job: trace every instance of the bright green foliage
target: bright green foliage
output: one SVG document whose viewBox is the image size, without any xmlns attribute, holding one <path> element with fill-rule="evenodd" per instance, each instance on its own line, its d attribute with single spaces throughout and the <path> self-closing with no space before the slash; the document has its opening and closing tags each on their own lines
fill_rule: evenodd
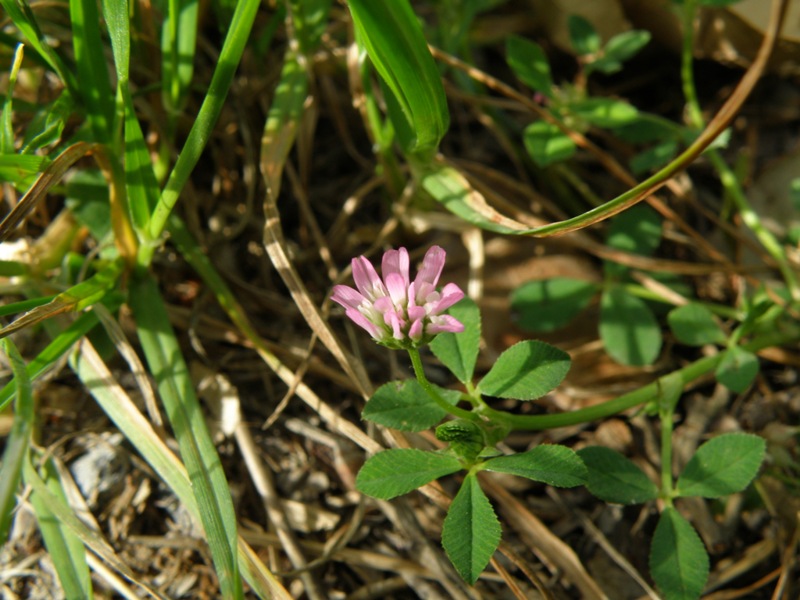
<svg viewBox="0 0 800 600">
<path fill-rule="evenodd" d="M 444 422 L 436 428 L 435 433 L 437 439 L 449 443 L 448 451 L 455 455 L 466 464 L 472 464 L 485 448 L 486 444 L 484 433 L 478 425 L 471 421 L 463 419 L 457 419 Z"/>
<path fill-rule="evenodd" d="M 631 30 L 612 37 L 606 44 L 597 60 L 590 62 L 586 67 L 587 74 L 596 71 L 606 74 L 612 74 L 621 70 L 623 62 L 631 58 L 643 48 L 651 39 L 650 32 L 642 30 Z"/>
<path fill-rule="evenodd" d="M 607 261 L 603 264 L 607 279 L 603 286 L 584 281 L 562 278 L 525 283 L 512 294 L 511 303 L 521 327 L 534 331 L 551 331 L 565 325 L 589 303 L 597 289 L 602 289 L 599 333 L 609 354 L 617 361 L 623 364 L 639 366 L 651 364 L 659 355 L 662 343 L 660 326 L 654 314 L 644 301 L 616 283 L 628 277 L 628 267 Z M 650 207 L 638 205 L 614 217 L 607 238 L 607 245 L 626 252 L 649 256 L 657 250 L 661 237 L 661 219 Z"/>
<path fill-rule="evenodd" d="M 442 533 L 442 544 L 451 561 L 465 581 L 474 584 L 494 553 L 500 541 L 501 527 L 494 511 L 488 499 L 482 490 L 475 474 L 468 474 L 449 508 L 448 513 L 444 521 Z"/>
<path fill-rule="evenodd" d="M 369 458 L 357 475 L 356 486 L 359 491 L 373 497 L 387 500 L 412 491 L 436 479 L 461 470 L 462 466 L 458 459 L 449 455 L 412 449 L 391 449 L 379 453 Z"/>
<path fill-rule="evenodd" d="M 661 219 L 657 213 L 648 206 L 640 204 L 617 215 L 611 222 L 606 240 L 608 245 L 617 249 L 644 256 L 651 256 L 660 245 L 662 228 Z"/>
<path fill-rule="evenodd" d="M 760 368 L 758 358 L 755 354 L 738 346 L 733 346 L 724 351 L 724 355 L 715 372 L 716 379 L 733 392 L 740 393 L 746 390 L 754 380 L 758 373 Z"/>
<path fill-rule="evenodd" d="M 481 393 L 491 396 L 524 400 L 531 400 L 541 397 L 560 384 L 570 367 L 570 359 L 567 353 L 555 347 L 540 341 L 524 341 L 516 344 L 503 352 L 479 385 Z"/>
<path fill-rule="evenodd" d="M 158 390 L 178 442 L 182 459 L 188 471 L 200 510 L 201 519 L 219 578 L 222 593 L 225 597 L 242 598 L 242 588 L 237 559 L 237 524 L 229 487 L 215 446 L 209 432 L 185 362 L 157 286 L 147 273 L 142 273 L 133 283 L 130 293 L 130 303 L 137 326 L 137 331 L 148 366 L 158 386 Z"/>
<path fill-rule="evenodd" d="M 588 55 L 593 54 L 599 51 L 601 47 L 601 39 L 597 32 L 589 21 L 580 15 L 569 15 L 567 23 L 571 45 L 578 55 Z"/>
<path fill-rule="evenodd" d="M 652 364 L 659 355 L 662 343 L 660 327 L 655 317 L 643 300 L 627 293 L 621 288 L 613 287 L 602 293 L 599 332 L 608 353 L 617 361 L 625 365 L 640 366 Z"/>
<path fill-rule="evenodd" d="M 597 284 L 589 281 L 560 277 L 555 278 L 528 282 L 513 291 L 510 299 L 512 310 L 515 314 L 519 326 L 526 330 L 534 332 L 551 332 L 564 326 L 586 307 L 597 292 Z"/>
<path fill-rule="evenodd" d="M 507 40 L 506 47 L 507 61 L 517 77 L 531 89 L 542 93 L 548 96 L 552 95 L 553 82 L 549 63 L 543 49 L 536 43 L 518 36 L 510 36 Z"/>
<path fill-rule="evenodd" d="M 755 435 L 743 433 L 730 433 L 718 436 L 701 445 L 684 469 L 677 482 L 677 495 L 682 496 L 699 496 L 709 498 L 715 498 L 742 491 L 755 477 L 764 458 L 767 443 L 762 438 Z"/>
<path fill-rule="evenodd" d="M 348 4 L 351 12 L 359 43 L 365 48 L 376 70 L 391 92 L 392 100 L 398 104 L 414 136 L 404 150 L 425 160 L 432 156 L 449 126 L 449 115 L 444 90 L 439 72 L 429 51 L 419 23 L 407 0 L 398 0 L 391 2 L 375 2 L 371 0 L 349 0 Z"/>
<path fill-rule="evenodd" d="M 692 526 L 672 507 L 667 507 L 662 513 L 654 534 L 649 561 L 651 574 L 666 600 L 695 600 L 699 598 L 708 577 L 709 569 L 709 558 L 702 541 Z"/>
<path fill-rule="evenodd" d="M 0 546 L 6 542 L 11 522 L 14 516 L 21 471 L 28 451 L 34 424 L 34 403 L 31 383 L 25 368 L 25 364 L 16 347 L 10 339 L 2 340 L 3 349 L 10 362 L 16 384 L 16 397 L 12 427 L 5 441 L 5 446 L 0 464 Z"/>
<path fill-rule="evenodd" d="M 688 345 L 697 346 L 708 344 L 723 344 L 726 340 L 726 336 L 711 311 L 703 305 L 696 303 L 691 303 L 671 310 L 667 318 L 674 335 L 680 342 Z"/>
<path fill-rule="evenodd" d="M 52 560 L 61 585 L 67 598 L 92 600 L 93 592 L 90 572 L 86 559 L 86 551 L 80 538 L 58 514 L 67 509 L 70 517 L 77 520 L 67 501 L 59 476 L 51 461 L 47 459 L 41 468 L 41 476 L 35 472 L 29 456 L 25 460 L 24 482 L 33 488 L 30 498 L 44 543 Z"/>
<path fill-rule="evenodd" d="M 66 87 L 53 102 L 42 105 L 33 118 L 25 133 L 20 151 L 22 154 L 31 153 L 37 150 L 42 149 L 58 141 L 64 129 L 67 120 L 75 110 L 73 98 Z"/>
<path fill-rule="evenodd" d="M 433 401 L 416 380 L 406 380 L 387 383 L 378 388 L 366 404 L 362 412 L 362 417 L 367 420 L 402 431 L 422 431 L 431 427 L 443 419 L 447 413 L 437 404 Z M 438 389 L 439 394 L 446 400 L 452 404 L 457 403 L 460 396 L 459 392 L 451 390 Z"/>
<path fill-rule="evenodd" d="M 480 313 L 476 304 L 470 298 L 466 297 L 449 309 L 448 313 L 464 324 L 464 331 L 458 334 L 446 332 L 437 335 L 431 343 L 430 348 L 439 360 L 463 383 L 471 382 L 480 348 L 481 324 Z"/>
<path fill-rule="evenodd" d="M 107 143 L 111 142 L 114 107 L 110 78 L 104 54 L 97 50 L 103 47 L 99 16 L 96 0 L 74 0 L 69 3 L 72 26 L 72 37 L 78 77 L 80 84 L 78 89 L 83 99 L 87 118 L 91 126 L 96 141 Z"/>
<path fill-rule="evenodd" d="M 559 445 L 541 445 L 522 453 L 489 459 L 482 467 L 486 470 L 511 474 L 542 482 L 558 487 L 573 487 L 586 484 L 588 475 L 587 468 L 579 455 L 569 448 Z"/>
<path fill-rule="evenodd" d="M 543 120 L 534 122 L 527 126 L 523 135 L 523 141 L 527 151 L 536 164 L 540 167 L 545 167 L 557 162 L 561 162 L 573 156 L 576 151 L 577 147 L 571 138 L 555 124 Z"/>
<path fill-rule="evenodd" d="M 613 128 L 623 126 L 634 122 L 639 114 L 636 108 L 627 102 L 603 97 L 594 97 L 569 104 L 569 108 L 572 113 L 591 124 L 603 128 Z"/>
<path fill-rule="evenodd" d="M 598 446 L 592 446 L 578 450 L 578 455 L 584 462 L 588 470 L 588 480 L 587 487 L 592 494 L 607 502 L 622 504 L 637 504 L 657 499 L 659 491 L 654 482 L 636 465 L 621 454 L 609 448 Z"/>
</svg>

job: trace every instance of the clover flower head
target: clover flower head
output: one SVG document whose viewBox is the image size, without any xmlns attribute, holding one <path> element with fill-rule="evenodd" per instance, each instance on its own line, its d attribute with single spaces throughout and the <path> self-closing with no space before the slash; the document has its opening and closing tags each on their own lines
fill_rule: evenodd
<svg viewBox="0 0 800 600">
<path fill-rule="evenodd" d="M 421 266 L 414 280 L 409 280 L 409 255 L 405 248 L 389 250 L 383 255 L 381 269 L 382 279 L 369 261 L 363 256 L 352 259 L 353 276 L 357 290 L 345 285 L 335 285 L 331 299 L 344 307 L 349 318 L 368 332 L 376 342 L 391 348 L 415 348 L 428 343 L 439 333 L 446 332 L 458 333 L 464 330 L 463 324 L 453 317 L 442 313 L 464 297 L 463 291 L 454 283 L 448 283 L 438 292 L 436 287 L 445 262 L 446 253 L 440 246 L 433 246 L 426 253 Z"/>
</svg>

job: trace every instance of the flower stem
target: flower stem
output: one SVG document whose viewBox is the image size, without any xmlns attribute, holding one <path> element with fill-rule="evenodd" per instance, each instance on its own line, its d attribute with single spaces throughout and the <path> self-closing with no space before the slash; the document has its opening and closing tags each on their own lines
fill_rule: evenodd
<svg viewBox="0 0 800 600">
<path fill-rule="evenodd" d="M 417 380 L 423 389 L 436 404 L 448 413 L 456 417 L 479 423 L 481 422 L 480 417 L 475 413 L 450 404 L 441 396 L 433 385 L 426 377 L 420 354 L 417 348 L 409 348 L 408 350 Z"/>
</svg>

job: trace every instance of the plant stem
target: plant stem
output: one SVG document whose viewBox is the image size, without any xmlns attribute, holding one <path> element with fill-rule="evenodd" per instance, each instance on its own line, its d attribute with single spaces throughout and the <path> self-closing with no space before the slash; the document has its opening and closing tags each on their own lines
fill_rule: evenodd
<svg viewBox="0 0 800 600">
<path fill-rule="evenodd" d="M 753 233 L 776 264 L 794 300 L 800 300 L 800 284 L 786 257 L 785 251 L 776 237 L 763 224 L 758 215 L 751 207 L 734 172 L 716 149 L 711 148 L 706 151 L 710 161 L 718 173 L 723 187 L 736 208 L 743 222 Z M 691 126 L 702 130 L 705 126 L 694 84 L 692 47 L 693 43 L 693 27 L 696 5 L 695 0 L 684 0 L 683 21 L 683 40 L 681 74 L 683 90 L 687 105 L 687 112 Z"/>
<path fill-rule="evenodd" d="M 486 407 L 481 410 L 481 414 L 494 421 L 506 424 L 513 430 L 541 430 L 574 425 L 597 420 L 611 416 L 631 408 L 642 405 L 658 397 L 662 389 L 668 385 L 668 378 L 678 377 L 684 386 L 715 369 L 724 356 L 721 352 L 715 356 L 701 358 L 680 369 L 662 377 L 634 391 L 598 405 L 566 413 L 546 415 L 515 415 Z M 800 330 L 794 329 L 787 332 L 774 331 L 762 335 L 741 347 L 751 352 L 756 352 L 764 348 L 793 343 L 800 341 Z"/>
<path fill-rule="evenodd" d="M 414 370 L 417 379 L 422 388 L 437 405 L 448 413 L 456 417 L 468 420 L 480 424 L 482 423 L 480 416 L 473 412 L 452 405 L 444 399 L 426 377 L 420 354 L 417 348 L 410 349 L 408 351 Z"/>
<path fill-rule="evenodd" d="M 674 489 L 672 470 L 672 440 L 673 426 L 674 404 L 670 403 L 670 406 L 664 406 L 664 403 L 659 403 L 659 413 L 661 432 L 661 491 L 660 496 L 667 506 L 672 506 L 672 501 Z"/>
</svg>

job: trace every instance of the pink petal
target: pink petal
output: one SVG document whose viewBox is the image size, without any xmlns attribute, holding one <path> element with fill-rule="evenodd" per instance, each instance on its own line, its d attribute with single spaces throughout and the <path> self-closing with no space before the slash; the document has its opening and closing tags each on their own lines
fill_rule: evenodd
<svg viewBox="0 0 800 600">
<path fill-rule="evenodd" d="M 373 266 L 363 255 L 352 260 L 352 268 L 354 281 L 359 291 L 369 300 L 374 300 L 376 297 L 385 296 L 386 292 L 384 285 Z"/>
<path fill-rule="evenodd" d="M 409 338 L 416 342 L 420 340 L 424 332 L 424 323 L 422 319 L 417 319 L 413 321 L 411 326 L 409 330 Z"/>
<path fill-rule="evenodd" d="M 407 288 L 410 280 L 409 275 L 409 256 L 405 247 L 398 250 L 389 250 L 384 253 L 382 260 L 382 273 L 384 280 L 388 282 L 388 276 L 392 274 L 400 275 L 405 287 Z"/>
<path fill-rule="evenodd" d="M 406 304 L 407 298 L 408 284 L 399 273 L 389 273 L 388 275 L 384 275 L 385 282 L 389 295 L 397 307 L 402 306 Z"/>
<path fill-rule="evenodd" d="M 449 315 L 439 315 L 431 318 L 431 322 L 426 329 L 429 334 L 436 334 L 444 332 L 460 333 L 460 332 L 464 331 L 464 326 L 460 321 Z"/>
<path fill-rule="evenodd" d="M 442 289 L 440 300 L 431 308 L 431 314 L 438 314 L 460 301 L 464 297 L 464 293 L 455 283 L 449 283 Z"/>
<path fill-rule="evenodd" d="M 335 285 L 330 299 L 347 308 L 357 308 L 367 299 L 360 293 L 349 286 L 343 285 Z"/>
<path fill-rule="evenodd" d="M 429 284 L 435 287 L 443 269 L 446 257 L 446 253 L 440 246 L 432 246 L 426 253 L 421 267 L 415 279 L 418 285 L 424 282 Z"/>
<path fill-rule="evenodd" d="M 400 317 L 397 312 L 388 312 L 384 314 L 384 322 L 392 328 L 393 332 L 393 337 L 398 340 L 402 340 L 404 336 L 403 337 L 402 328 L 404 321 Z"/>
<path fill-rule="evenodd" d="M 366 330 L 373 338 L 379 339 L 381 336 L 381 331 L 375 324 L 370 321 L 360 312 L 356 309 L 350 308 L 346 310 L 346 315 L 355 323 Z"/>
</svg>

